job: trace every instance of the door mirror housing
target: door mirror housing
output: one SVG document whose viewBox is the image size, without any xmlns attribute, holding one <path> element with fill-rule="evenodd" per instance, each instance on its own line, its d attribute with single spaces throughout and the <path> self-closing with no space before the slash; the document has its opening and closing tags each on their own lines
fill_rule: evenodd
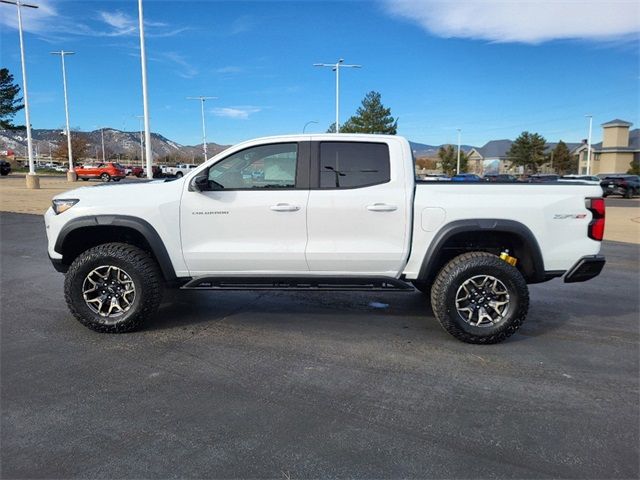
<svg viewBox="0 0 640 480">
<path fill-rule="evenodd" d="M 224 190 L 224 186 L 219 183 L 208 178 L 208 174 L 199 175 L 194 178 L 191 184 L 191 189 L 199 192 L 206 191 L 217 191 Z"/>
</svg>

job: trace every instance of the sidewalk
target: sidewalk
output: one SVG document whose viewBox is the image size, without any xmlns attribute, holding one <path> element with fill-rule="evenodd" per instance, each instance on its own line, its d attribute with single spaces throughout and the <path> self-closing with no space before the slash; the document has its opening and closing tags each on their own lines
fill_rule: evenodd
<svg viewBox="0 0 640 480">
<path fill-rule="evenodd" d="M 24 176 L 9 176 L 0 178 L 0 211 L 20 213 L 43 214 L 50 205 L 52 197 L 59 193 L 80 187 L 97 185 L 101 183 L 95 181 L 68 183 L 64 177 L 58 178 L 40 177 L 41 188 L 37 190 L 26 190 Z M 605 240 L 640 244 L 640 199 L 623 200 L 625 206 L 607 206 L 606 215 Z"/>
</svg>

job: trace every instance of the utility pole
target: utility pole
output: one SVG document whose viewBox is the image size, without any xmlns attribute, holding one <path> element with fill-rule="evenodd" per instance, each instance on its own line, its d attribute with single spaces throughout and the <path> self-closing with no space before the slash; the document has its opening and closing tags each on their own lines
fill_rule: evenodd
<svg viewBox="0 0 640 480">
<path fill-rule="evenodd" d="M 457 155 L 457 164 L 456 173 L 460 175 L 460 170 L 461 150 L 461 130 L 459 127 L 457 130 L 458 134 Z"/>
<path fill-rule="evenodd" d="M 592 128 L 592 114 L 588 114 L 584 116 L 588 118 L 589 118 L 589 125 L 587 149 L 586 175 L 591 175 L 591 150 Z"/>
<path fill-rule="evenodd" d="M 203 147 L 204 161 L 206 162 L 208 159 L 207 148 L 206 131 L 206 127 L 204 105 L 206 100 L 213 99 L 217 99 L 217 97 L 207 96 L 199 96 L 195 97 L 187 97 L 187 99 L 192 100 L 199 100 L 201 104 L 202 129 Z"/>
<path fill-rule="evenodd" d="M 61 58 L 62 72 L 63 84 L 64 100 L 66 124 L 67 147 L 68 147 L 69 168 L 67 172 L 67 181 L 74 182 L 77 180 L 77 176 L 74 171 L 73 156 L 71 138 L 69 115 L 67 85 L 66 78 L 65 55 L 73 55 L 76 53 L 62 50 L 61 50 L 59 51 L 49 52 L 53 55 L 59 55 Z"/>
<path fill-rule="evenodd" d="M 25 57 L 21 8 L 23 7 L 30 8 L 38 8 L 38 6 L 33 4 L 24 3 L 19 0 L 0 0 L 0 3 L 15 5 L 17 9 L 18 25 L 20 49 L 22 73 L 23 79 L 23 93 L 27 138 L 27 142 L 29 166 L 29 173 L 26 177 L 26 187 L 32 189 L 40 189 L 39 178 L 35 171 L 35 167 L 33 155 L 33 149 L 29 106 L 28 97 L 27 77 Z"/>
<path fill-rule="evenodd" d="M 142 75 L 143 110 L 145 137 L 146 163 L 147 178 L 153 179 L 152 164 L 152 155 L 150 131 L 149 111 L 148 104 L 147 78 L 146 61 L 146 55 L 144 33 L 143 4 L 142 0 L 138 0 L 139 20 L 140 42 L 141 67 Z"/>
<path fill-rule="evenodd" d="M 354 65 L 344 64 L 344 59 L 339 59 L 335 64 L 331 64 L 319 63 L 313 64 L 313 66 L 320 67 L 327 67 L 332 68 L 333 71 L 336 72 L 336 119 L 335 121 L 336 133 L 339 133 L 339 74 L 340 68 L 362 68 L 362 65 Z"/>
</svg>

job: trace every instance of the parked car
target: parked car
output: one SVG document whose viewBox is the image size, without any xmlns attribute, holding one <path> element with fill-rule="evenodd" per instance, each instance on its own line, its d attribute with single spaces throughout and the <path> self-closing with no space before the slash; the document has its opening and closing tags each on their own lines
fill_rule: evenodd
<svg viewBox="0 0 640 480">
<path fill-rule="evenodd" d="M 632 196 L 640 194 L 640 177 L 636 175 L 619 175 L 617 176 L 605 177 L 600 184 L 603 190 L 603 196 L 605 197 L 611 195 L 620 195 L 626 198 L 632 198 Z"/>
<path fill-rule="evenodd" d="M 85 165 L 80 167 L 76 167 L 75 171 L 78 179 L 85 181 L 92 179 L 98 179 L 104 182 L 108 182 L 112 180 L 117 182 L 126 177 L 126 175 L 124 167 L 116 162 L 106 162 L 104 163 L 100 163 L 96 165 Z"/>
<path fill-rule="evenodd" d="M 450 181 L 451 179 L 448 175 L 444 174 L 425 174 L 427 175 L 422 175 L 420 176 L 420 180 L 425 181 Z"/>
<path fill-rule="evenodd" d="M 514 183 L 518 181 L 517 177 L 513 175 L 507 174 L 487 174 L 483 176 L 483 180 L 487 182 L 504 183 Z"/>
<path fill-rule="evenodd" d="M 139 178 L 143 176 L 144 171 L 142 167 L 140 166 L 135 166 L 129 165 L 124 167 L 125 169 L 125 174 L 128 176 L 135 176 Z"/>
<path fill-rule="evenodd" d="M 519 329 L 529 309 L 528 283 L 538 283 L 562 276 L 565 282 L 583 282 L 600 274 L 606 260 L 599 254 L 604 231 L 605 206 L 598 186 L 552 183 L 519 188 L 509 184 L 496 184 L 489 190 L 479 183 L 415 182 L 411 145 L 404 137 L 385 135 L 324 134 L 270 137 L 245 142 L 222 152 L 178 180 L 162 182 L 132 183 L 116 188 L 78 189 L 56 195 L 45 215 L 48 252 L 55 269 L 66 273 L 64 288 L 70 311 L 83 325 L 100 332 L 122 333 L 139 327 L 157 312 L 165 285 L 185 289 L 304 290 L 316 293 L 339 290 L 406 292 L 417 288 L 430 296 L 433 312 L 445 330 L 463 342 L 486 344 L 501 342 Z M 265 173 L 257 178 L 244 172 L 261 170 Z"/>
<path fill-rule="evenodd" d="M 562 176 L 557 180 L 560 182 L 568 182 L 584 184 L 593 185 L 601 185 L 601 179 L 596 176 L 586 175 L 571 174 Z"/>
<path fill-rule="evenodd" d="M 560 175 L 554 174 L 535 174 L 528 177 L 528 182 L 531 183 L 557 182 L 560 178 Z"/>
<path fill-rule="evenodd" d="M 8 161 L 4 160 L 0 160 L 0 175 L 3 176 L 8 176 L 11 171 L 11 165 Z"/>
<path fill-rule="evenodd" d="M 481 181 L 481 177 L 475 174 L 471 174 L 465 173 L 467 174 L 457 174 L 451 177 L 451 181 L 454 182 L 479 182 Z"/>
<path fill-rule="evenodd" d="M 168 166 L 162 169 L 162 172 L 167 176 L 174 176 L 180 178 L 199 166 L 196 164 L 191 164 L 181 163 L 173 167 Z"/>
</svg>

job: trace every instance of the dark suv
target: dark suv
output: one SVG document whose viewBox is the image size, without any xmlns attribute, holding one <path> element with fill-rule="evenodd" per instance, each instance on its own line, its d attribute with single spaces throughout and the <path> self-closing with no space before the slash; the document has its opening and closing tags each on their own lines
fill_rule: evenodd
<svg viewBox="0 0 640 480">
<path fill-rule="evenodd" d="M 640 194 L 640 177 L 636 175 L 617 175 L 613 176 L 606 176 L 601 182 L 604 197 L 611 195 L 620 195 L 626 198 L 630 198 L 634 195 Z"/>
<path fill-rule="evenodd" d="M 11 171 L 11 165 L 8 161 L 4 160 L 0 160 L 0 175 L 5 176 L 7 176 Z"/>
</svg>

